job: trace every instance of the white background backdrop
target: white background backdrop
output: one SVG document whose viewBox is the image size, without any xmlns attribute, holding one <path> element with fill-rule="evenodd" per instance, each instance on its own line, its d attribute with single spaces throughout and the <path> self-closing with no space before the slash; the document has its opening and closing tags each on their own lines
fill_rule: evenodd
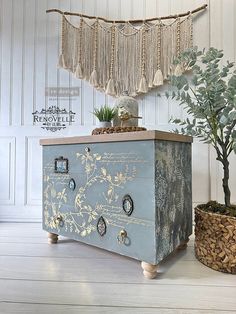
<svg viewBox="0 0 236 314">
<path fill-rule="evenodd" d="M 105 104 L 113 105 L 114 99 L 94 90 L 85 82 L 75 79 L 64 70 L 58 70 L 56 66 L 59 52 L 59 34 L 60 18 L 56 13 L 46 14 L 46 9 L 53 8 L 82 12 L 86 14 L 102 16 L 112 19 L 142 19 L 155 16 L 160 16 L 179 13 L 191 10 L 205 3 L 209 5 L 208 10 L 194 19 L 194 43 L 200 47 L 206 47 L 213 46 L 224 49 L 226 59 L 235 60 L 236 56 L 236 1 L 230 0 L 112 0 L 0 0 L 0 159 L 0 220 L 29 221 L 41 219 L 41 148 L 38 140 L 43 137 L 56 136 L 65 136 L 89 134 L 94 127 L 96 121 L 91 113 L 95 107 Z M 76 101 L 70 101 L 68 107 L 76 112 L 76 122 L 65 130 L 53 134 L 33 125 L 32 112 L 47 107 L 48 103 L 45 97 L 45 87 L 81 87 L 80 95 Z M 222 200 L 220 168 L 215 160 L 214 151 L 207 145 L 194 142 L 193 147 L 193 205 L 213 199 Z M 182 111 L 175 102 L 157 97 L 157 91 L 153 91 L 144 97 L 139 97 L 140 109 L 140 114 L 143 118 L 141 124 L 150 129 L 170 130 L 174 127 L 168 124 L 170 116 L 183 116 Z M 233 156 L 231 166 L 231 187 L 233 194 L 233 201 L 236 202 L 236 193 L 235 189 L 236 177 L 236 158 Z M 64 106 L 59 100 L 58 105 Z"/>
</svg>

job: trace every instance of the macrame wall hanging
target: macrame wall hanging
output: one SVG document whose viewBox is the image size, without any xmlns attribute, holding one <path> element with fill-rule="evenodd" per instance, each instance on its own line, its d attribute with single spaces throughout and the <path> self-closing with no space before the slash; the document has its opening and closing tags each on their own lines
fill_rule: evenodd
<svg viewBox="0 0 236 314">
<path fill-rule="evenodd" d="M 120 96 L 124 91 L 128 91 L 129 95 L 134 97 L 141 93 L 146 93 L 153 88 L 162 85 L 164 81 L 170 74 L 181 75 L 184 70 L 181 65 L 173 66 L 173 60 L 183 51 L 188 48 L 192 47 L 193 41 L 192 14 L 205 9 L 207 4 L 193 11 L 172 16 L 149 19 L 142 21 L 138 20 L 132 21 L 110 21 L 103 18 L 93 17 L 76 13 L 64 12 L 56 9 L 48 10 L 47 12 L 57 12 L 62 14 L 61 47 L 61 53 L 59 59 L 59 66 L 70 71 L 79 79 L 83 79 L 90 82 L 91 85 L 111 96 Z M 77 16 L 79 20 L 77 25 L 71 23 L 67 17 L 69 15 Z M 171 19 L 170 23 L 163 21 Z"/>
</svg>

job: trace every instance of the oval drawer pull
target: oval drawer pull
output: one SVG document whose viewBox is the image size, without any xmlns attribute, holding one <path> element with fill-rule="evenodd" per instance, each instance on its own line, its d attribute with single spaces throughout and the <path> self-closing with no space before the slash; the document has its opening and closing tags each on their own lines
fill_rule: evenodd
<svg viewBox="0 0 236 314">
<path fill-rule="evenodd" d="M 69 180 L 69 182 L 68 186 L 70 190 L 74 191 L 76 186 L 75 180 L 72 178 Z"/>
<path fill-rule="evenodd" d="M 134 204 L 132 199 L 130 195 L 128 195 L 128 194 L 124 196 L 122 202 L 122 206 L 124 211 L 127 216 L 130 216 L 132 213 L 134 209 Z"/>
<path fill-rule="evenodd" d="M 100 236 L 104 236 L 106 233 L 106 223 L 103 217 L 101 215 L 100 218 L 98 220 L 97 226 L 97 230 L 100 235 Z"/>
</svg>

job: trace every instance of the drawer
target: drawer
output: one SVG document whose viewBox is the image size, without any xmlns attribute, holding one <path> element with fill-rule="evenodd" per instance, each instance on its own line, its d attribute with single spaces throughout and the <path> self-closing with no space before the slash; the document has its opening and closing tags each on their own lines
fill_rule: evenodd
<svg viewBox="0 0 236 314">
<path fill-rule="evenodd" d="M 156 256 L 155 252 L 156 248 L 155 225 L 155 220 L 150 220 L 138 218 L 135 215 L 127 216 L 122 209 L 100 208 L 95 209 L 89 208 L 83 211 L 77 211 L 72 207 L 65 204 L 60 208 L 59 213 L 55 217 L 51 216 L 49 220 L 45 217 L 44 220 L 44 229 L 52 233 L 59 234 L 78 241 L 124 255 L 140 260 L 155 264 L 156 260 Z M 126 232 L 125 237 L 122 237 L 122 231 Z M 43 211 L 45 215 L 48 211 Z M 60 220 L 57 221 L 58 215 Z"/>
<path fill-rule="evenodd" d="M 54 171 L 55 161 L 57 159 L 61 156 L 68 160 L 68 173 L 72 175 L 83 175 L 92 176 L 96 170 L 96 174 L 104 174 L 103 169 L 112 174 L 128 172 L 125 170 L 135 171 L 135 177 L 154 177 L 154 171 L 153 167 L 154 163 L 154 145 L 153 141 L 144 141 L 142 142 L 111 143 L 84 144 L 66 145 L 45 146 L 43 149 L 43 160 L 44 166 L 50 174 Z"/>
</svg>

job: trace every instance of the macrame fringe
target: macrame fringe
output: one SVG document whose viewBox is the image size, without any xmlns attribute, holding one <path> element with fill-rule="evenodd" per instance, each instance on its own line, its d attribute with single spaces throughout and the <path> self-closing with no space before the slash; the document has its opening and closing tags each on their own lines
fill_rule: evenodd
<svg viewBox="0 0 236 314">
<path fill-rule="evenodd" d="M 109 79 L 109 81 L 108 81 L 105 93 L 111 96 L 115 96 L 116 94 L 115 80 L 113 79 Z"/>
<path fill-rule="evenodd" d="M 149 80 L 148 89 L 152 89 L 154 86 L 152 81 L 150 81 Z"/>
<path fill-rule="evenodd" d="M 79 79 L 83 79 L 83 74 L 80 62 L 76 67 L 75 74 L 74 72 L 75 77 Z"/>
<path fill-rule="evenodd" d="M 148 86 L 147 81 L 145 76 L 143 75 L 140 81 L 138 92 L 139 93 L 147 93 L 148 91 Z"/>
<path fill-rule="evenodd" d="M 176 76 L 181 76 L 183 73 L 183 68 L 181 64 L 178 64 L 175 69 L 174 74 Z"/>
<path fill-rule="evenodd" d="M 62 54 L 60 54 L 58 62 L 58 67 L 60 68 L 64 68 L 65 70 L 66 66 L 65 61 L 65 56 Z"/>
<path fill-rule="evenodd" d="M 97 76 L 97 70 L 96 72 L 95 68 L 91 74 L 90 79 L 89 77 L 89 82 L 93 87 L 97 88 L 99 86 Z"/>
<path fill-rule="evenodd" d="M 159 86 L 163 85 L 164 80 L 162 71 L 160 70 L 162 69 L 158 69 L 155 74 L 153 82 L 154 87 L 155 86 Z"/>
<path fill-rule="evenodd" d="M 173 65 L 171 68 L 172 61 L 179 57 L 180 53 L 192 45 L 191 16 L 181 20 L 181 24 L 177 19 L 171 24 L 158 21 L 156 24 L 143 22 L 137 27 L 131 25 L 127 22 L 125 25 L 117 23 L 103 23 L 98 20 L 91 23 L 85 18 L 83 18 L 79 28 L 74 26 L 65 18 L 63 18 L 62 31 L 62 41 L 58 66 L 72 72 L 75 77 L 89 81 L 95 88 L 113 96 L 120 96 L 124 90 L 129 90 L 129 95 L 135 96 L 141 93 L 146 93 L 154 87 L 161 86 L 167 77 L 173 74 L 180 75 L 186 70 L 182 62 L 181 66 Z"/>
</svg>

